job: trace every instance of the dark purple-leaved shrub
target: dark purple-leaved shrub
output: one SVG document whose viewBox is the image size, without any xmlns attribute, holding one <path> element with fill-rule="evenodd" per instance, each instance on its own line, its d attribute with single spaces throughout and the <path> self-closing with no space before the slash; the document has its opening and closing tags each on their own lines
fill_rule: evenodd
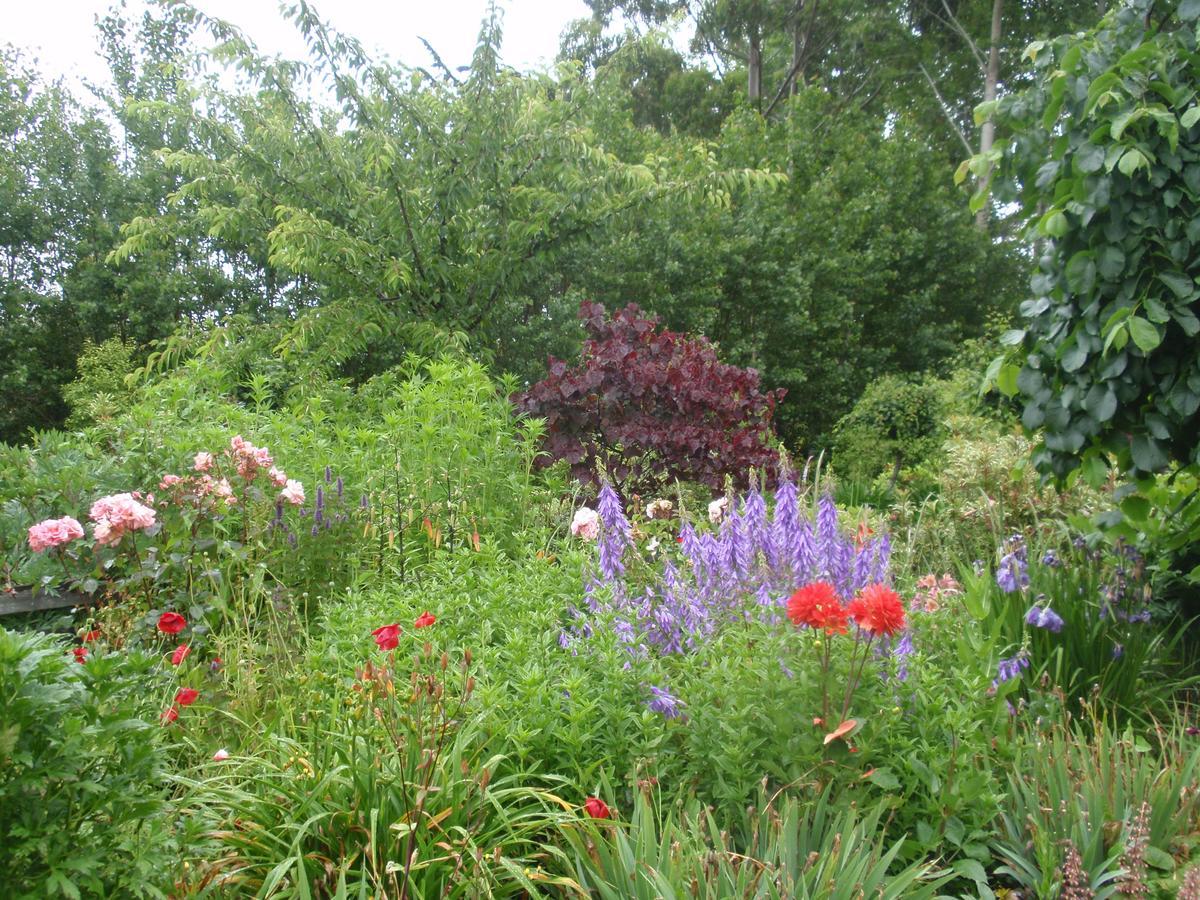
<svg viewBox="0 0 1200 900">
<path fill-rule="evenodd" d="M 546 420 L 543 466 L 564 458 L 571 464 L 573 475 L 585 483 L 595 483 L 599 462 L 611 479 L 629 488 L 643 488 L 665 479 L 692 480 L 720 489 L 727 474 L 741 485 L 752 468 L 764 473 L 776 470 L 778 453 L 771 445 L 773 411 L 784 390 L 761 392 L 758 371 L 720 363 L 714 347 L 704 338 L 659 329 L 658 318 L 644 316 L 634 303 L 609 317 L 602 305 L 585 301 L 578 312 L 589 335 L 577 367 L 551 357 L 547 378 L 512 399 L 522 413 Z"/>
</svg>

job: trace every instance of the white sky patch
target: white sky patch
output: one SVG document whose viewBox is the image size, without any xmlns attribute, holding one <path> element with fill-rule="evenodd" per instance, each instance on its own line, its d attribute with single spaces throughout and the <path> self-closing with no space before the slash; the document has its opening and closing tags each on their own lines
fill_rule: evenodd
<svg viewBox="0 0 1200 900">
<path fill-rule="evenodd" d="M 337 30 L 359 39 L 368 51 L 407 65 L 429 66 L 431 59 L 419 38 L 426 38 L 451 69 L 469 64 L 488 4 L 487 0 L 315 0 L 317 13 Z M 77 85 L 84 81 L 107 84 L 107 67 L 98 54 L 99 43 L 94 21 L 111 7 L 111 0 L 0 0 L 0 42 L 13 44 L 37 60 L 37 68 L 50 79 L 64 76 L 69 84 Z M 590 15 L 584 0 L 508 0 L 499 4 L 503 14 L 502 61 L 520 70 L 551 66 L 558 50 L 559 35 L 571 20 Z M 266 55 L 306 58 L 303 40 L 291 22 L 284 20 L 276 0 L 196 0 L 195 5 L 207 14 L 237 25 Z M 146 0 L 128 0 L 126 17 L 135 21 L 146 7 Z"/>
</svg>

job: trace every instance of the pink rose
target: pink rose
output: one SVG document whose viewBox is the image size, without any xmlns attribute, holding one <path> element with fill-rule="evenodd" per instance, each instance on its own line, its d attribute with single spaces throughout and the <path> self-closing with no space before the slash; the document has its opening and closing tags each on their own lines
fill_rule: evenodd
<svg viewBox="0 0 1200 900">
<path fill-rule="evenodd" d="M 283 471 L 273 465 L 269 470 L 268 475 L 274 486 L 281 488 L 285 486 L 288 480 L 286 475 Z"/>
<path fill-rule="evenodd" d="M 180 476 L 173 474 L 165 474 L 160 481 L 159 486 L 161 490 L 168 490 L 175 485 L 180 483 L 184 480 Z"/>
<path fill-rule="evenodd" d="M 149 528 L 155 524 L 155 512 L 152 508 L 141 503 L 131 493 L 123 493 L 102 498 L 93 503 L 88 516 L 95 524 L 94 532 L 97 542 L 102 545 L 116 544 L 125 533 Z"/>
<path fill-rule="evenodd" d="M 293 505 L 301 505 L 305 500 L 305 493 L 302 483 L 296 480 L 288 479 L 284 488 L 280 493 L 280 497 Z"/>
<path fill-rule="evenodd" d="M 588 541 L 596 540 L 600 532 L 600 520 L 597 512 L 585 506 L 580 508 L 575 514 L 570 527 L 571 534 Z"/>
<path fill-rule="evenodd" d="M 234 505 L 237 501 L 230 483 L 227 479 L 223 478 L 218 482 L 216 482 L 212 492 L 219 498 L 225 501 L 226 505 Z"/>
<path fill-rule="evenodd" d="M 84 533 L 82 527 L 78 521 L 71 517 L 65 517 L 58 519 L 47 519 L 29 528 L 28 538 L 31 550 L 39 552 L 66 544 L 73 540 L 83 537 Z"/>
<path fill-rule="evenodd" d="M 194 470 L 202 473 L 210 471 L 214 464 L 214 458 L 212 454 L 208 452 L 201 451 L 196 454 L 194 458 Z"/>
</svg>

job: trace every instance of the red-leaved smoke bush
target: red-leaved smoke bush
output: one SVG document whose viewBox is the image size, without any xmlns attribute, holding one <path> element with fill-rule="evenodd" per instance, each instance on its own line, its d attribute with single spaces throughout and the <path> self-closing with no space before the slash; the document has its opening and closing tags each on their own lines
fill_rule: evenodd
<svg viewBox="0 0 1200 900">
<path fill-rule="evenodd" d="M 597 461 L 606 463 L 610 480 L 632 490 L 666 477 L 701 482 L 720 490 L 727 475 L 743 485 L 750 469 L 773 472 L 778 464 L 771 423 L 776 403 L 783 397 L 783 390 L 761 392 L 758 371 L 720 363 L 714 347 L 704 338 L 659 329 L 659 319 L 645 316 L 633 303 L 609 317 L 602 305 L 585 301 L 578 312 L 588 333 L 579 366 L 551 358 L 547 378 L 512 399 L 521 412 L 546 420 L 545 455 L 538 460 L 542 466 L 566 458 L 575 477 L 586 483 L 595 482 Z"/>
</svg>

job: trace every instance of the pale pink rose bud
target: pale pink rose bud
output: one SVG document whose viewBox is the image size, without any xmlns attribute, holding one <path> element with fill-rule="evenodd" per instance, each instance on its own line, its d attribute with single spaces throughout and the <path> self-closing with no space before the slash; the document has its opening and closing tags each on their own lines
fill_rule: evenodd
<svg viewBox="0 0 1200 900">
<path fill-rule="evenodd" d="M 212 757 L 213 761 L 223 761 L 228 759 L 230 755 L 227 749 L 221 748 L 214 753 Z"/>
</svg>

